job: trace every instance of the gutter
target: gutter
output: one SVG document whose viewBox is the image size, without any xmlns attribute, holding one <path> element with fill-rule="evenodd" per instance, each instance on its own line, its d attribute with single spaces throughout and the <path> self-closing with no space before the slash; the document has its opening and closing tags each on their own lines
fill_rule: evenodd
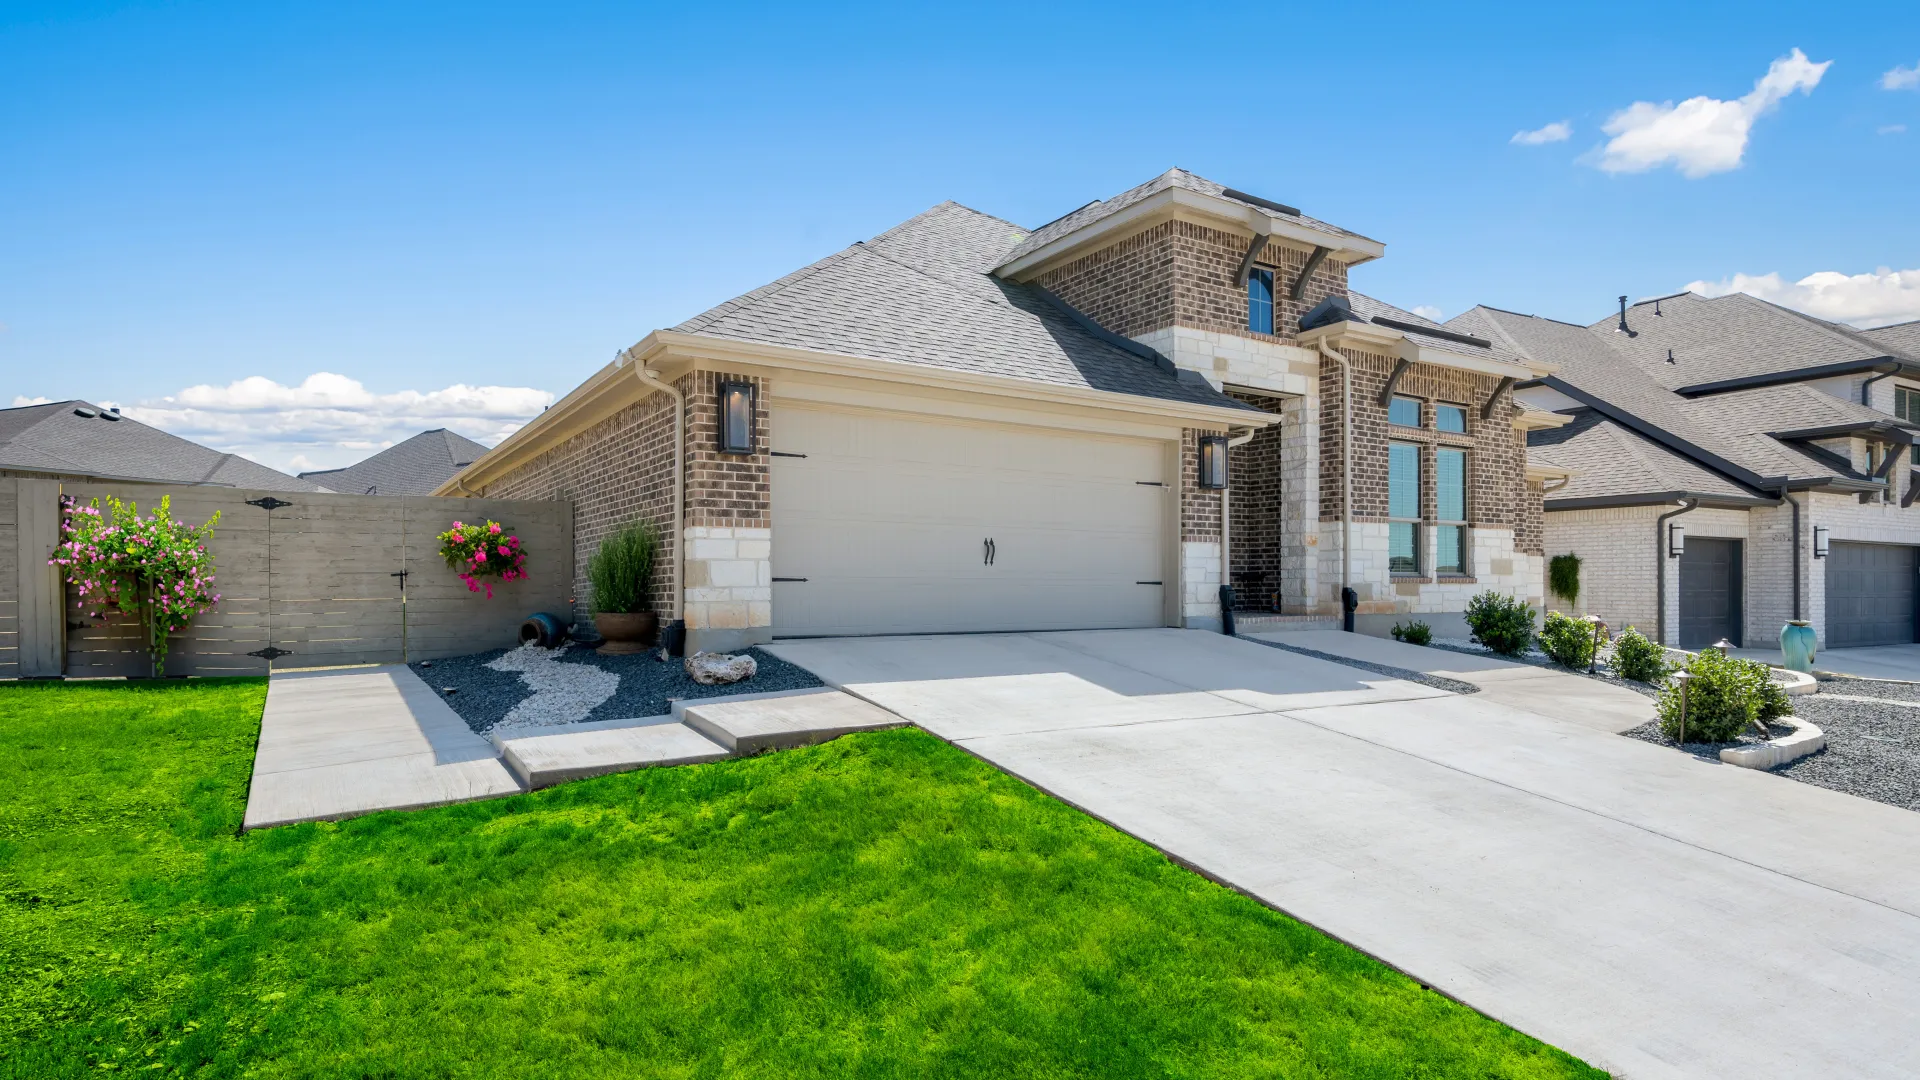
<svg viewBox="0 0 1920 1080">
<path fill-rule="evenodd" d="M 1861 405 L 1872 408 L 1871 393 L 1870 388 L 1873 383 L 1890 377 L 1900 372 L 1900 364 L 1890 364 L 1878 370 L 1880 372 L 1863 380 L 1861 388 Z"/>
<path fill-rule="evenodd" d="M 675 415 L 673 448 L 675 457 L 673 484 L 673 559 L 674 581 L 672 596 L 671 619 L 677 623 L 683 616 L 685 547 L 685 527 L 684 522 L 686 463 L 685 396 L 676 388 L 660 380 L 655 372 L 634 360 L 629 350 L 623 348 L 615 355 L 615 367 L 627 366 L 630 362 L 636 378 L 641 384 L 655 391 L 667 393 L 674 402 Z"/>
<path fill-rule="evenodd" d="M 1657 641 L 1663 646 L 1669 645 L 1666 622 L 1665 595 L 1666 563 L 1669 558 L 1665 527 L 1668 520 L 1696 509 L 1700 500 L 1692 498 L 1682 498 L 1680 507 L 1657 517 L 1655 530 L 1656 552 L 1656 617 Z M 1796 543 L 1798 534 L 1798 519 L 1796 506 L 1795 527 Z M 1796 586 L 1795 611 L 1798 619 L 1798 594 Z"/>
<path fill-rule="evenodd" d="M 1671 391 L 1684 397 L 1694 397 L 1743 389 L 1755 388 L 1883 369 L 1891 365 L 1894 373 L 1904 370 L 1913 371 L 1915 366 L 1889 355 L 1875 357 L 1742 377 L 1679 387 Z"/>
</svg>

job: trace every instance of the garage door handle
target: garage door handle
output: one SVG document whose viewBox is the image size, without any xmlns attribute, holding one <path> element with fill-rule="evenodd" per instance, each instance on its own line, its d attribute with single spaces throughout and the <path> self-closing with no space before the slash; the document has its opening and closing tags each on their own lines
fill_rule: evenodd
<svg viewBox="0 0 1920 1080">
<path fill-rule="evenodd" d="M 804 577 L 772 577 L 771 582 L 798 582 L 805 583 L 808 579 Z"/>
<path fill-rule="evenodd" d="M 991 538 L 985 538 L 983 541 L 983 565 L 992 566 L 996 556 L 996 548 L 995 541 Z"/>
</svg>

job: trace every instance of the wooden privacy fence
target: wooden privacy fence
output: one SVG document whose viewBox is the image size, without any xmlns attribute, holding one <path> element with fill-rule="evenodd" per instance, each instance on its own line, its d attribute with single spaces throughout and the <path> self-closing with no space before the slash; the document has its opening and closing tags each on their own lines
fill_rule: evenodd
<svg viewBox="0 0 1920 1080">
<path fill-rule="evenodd" d="M 142 627 L 120 612 L 90 620 L 46 560 L 57 538 L 61 494 L 83 504 L 113 496 L 149 512 L 167 495 L 175 518 L 197 526 L 219 511 L 211 544 L 220 603 L 171 640 L 168 675 L 255 675 L 281 669 L 433 659 L 514 645 L 521 620 L 536 610 L 571 618 L 572 506 L 565 502 L 273 492 L 226 488 L 0 479 L 0 677 L 62 674 L 75 677 L 147 674 L 150 668 Z M 528 552 L 529 579 L 494 585 L 494 597 L 472 592 L 440 558 L 436 536 L 457 520 L 472 522 L 492 518 L 519 536 Z"/>
</svg>

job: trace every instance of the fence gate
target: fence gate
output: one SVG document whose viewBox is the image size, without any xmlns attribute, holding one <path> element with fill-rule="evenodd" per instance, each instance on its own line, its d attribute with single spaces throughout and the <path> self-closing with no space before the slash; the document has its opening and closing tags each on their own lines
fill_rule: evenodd
<svg viewBox="0 0 1920 1080">
<path fill-rule="evenodd" d="M 150 511 L 167 495 L 174 518 L 197 525 L 220 512 L 211 545 L 220 604 L 171 640 L 168 675 L 259 675 L 270 670 L 404 662 L 470 653 L 515 644 L 519 623 L 535 610 L 568 616 L 573 563 L 571 506 L 563 502 L 351 495 L 119 484 L 65 484 L 64 493 L 82 504 L 111 495 Z M 492 601 L 470 591 L 439 557 L 436 536 L 457 520 L 498 520 L 520 536 L 529 553 L 530 579 L 497 585 Z M 141 675 L 150 670 L 143 630 L 134 620 L 115 611 L 100 619 L 86 619 L 71 585 L 67 588 L 66 673 L 71 676 Z"/>
</svg>

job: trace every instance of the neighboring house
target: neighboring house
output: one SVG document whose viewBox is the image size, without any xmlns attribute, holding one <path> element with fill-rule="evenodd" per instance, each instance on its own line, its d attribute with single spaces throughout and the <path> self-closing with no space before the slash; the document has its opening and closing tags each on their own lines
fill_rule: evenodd
<svg viewBox="0 0 1920 1080">
<path fill-rule="evenodd" d="M 338 469 L 301 472 L 299 476 L 338 492 L 353 494 L 390 495 L 430 495 L 460 470 L 479 458 L 487 449 L 484 445 L 443 428 L 425 431 L 350 466 Z"/>
<path fill-rule="evenodd" d="M 189 485 L 206 485 L 284 491 L 322 491 L 325 487 L 274 470 L 238 456 L 214 450 L 121 416 L 116 409 L 104 409 L 84 401 L 73 400 L 0 410 L 0 475 L 70 481 L 127 481 Z"/>
<path fill-rule="evenodd" d="M 1385 253 L 1379 242 L 1178 169 L 1032 231 L 950 202 L 634 345 L 543 414 L 439 488 L 437 494 L 573 499 L 581 564 L 614 525 L 647 517 L 664 531 L 654 602 L 665 617 L 684 616 L 689 648 L 729 648 L 782 636 L 1159 626 L 1220 627 L 1223 564 L 1242 605 L 1266 615 L 1338 615 L 1343 581 L 1356 593 L 1362 627 L 1379 632 L 1412 612 L 1453 629 L 1469 594 L 1489 587 L 1539 603 L 1542 577 L 1538 481 L 1529 489 L 1524 431 L 1562 419 L 1514 405 L 1511 386 L 1552 370 L 1524 353 L 1349 292 L 1348 269 Z"/>
<path fill-rule="evenodd" d="M 1920 517 L 1910 451 L 1920 409 L 1920 324 L 1864 331 L 1819 320 L 1740 293 L 1712 299 L 1684 293 L 1643 302 L 1588 327 L 1482 307 L 1449 320 L 1448 327 L 1486 337 L 1558 370 L 1515 391 L 1527 406 L 1555 410 L 1571 422 L 1531 433 L 1528 455 L 1536 467 L 1568 470 L 1572 479 L 1544 494 L 1545 551 L 1583 559 L 1580 609 L 1688 648 L 1727 638 L 1737 644 L 1767 646 L 1790 617 L 1809 619 L 1828 647 L 1914 641 L 1920 568 Z"/>
</svg>

